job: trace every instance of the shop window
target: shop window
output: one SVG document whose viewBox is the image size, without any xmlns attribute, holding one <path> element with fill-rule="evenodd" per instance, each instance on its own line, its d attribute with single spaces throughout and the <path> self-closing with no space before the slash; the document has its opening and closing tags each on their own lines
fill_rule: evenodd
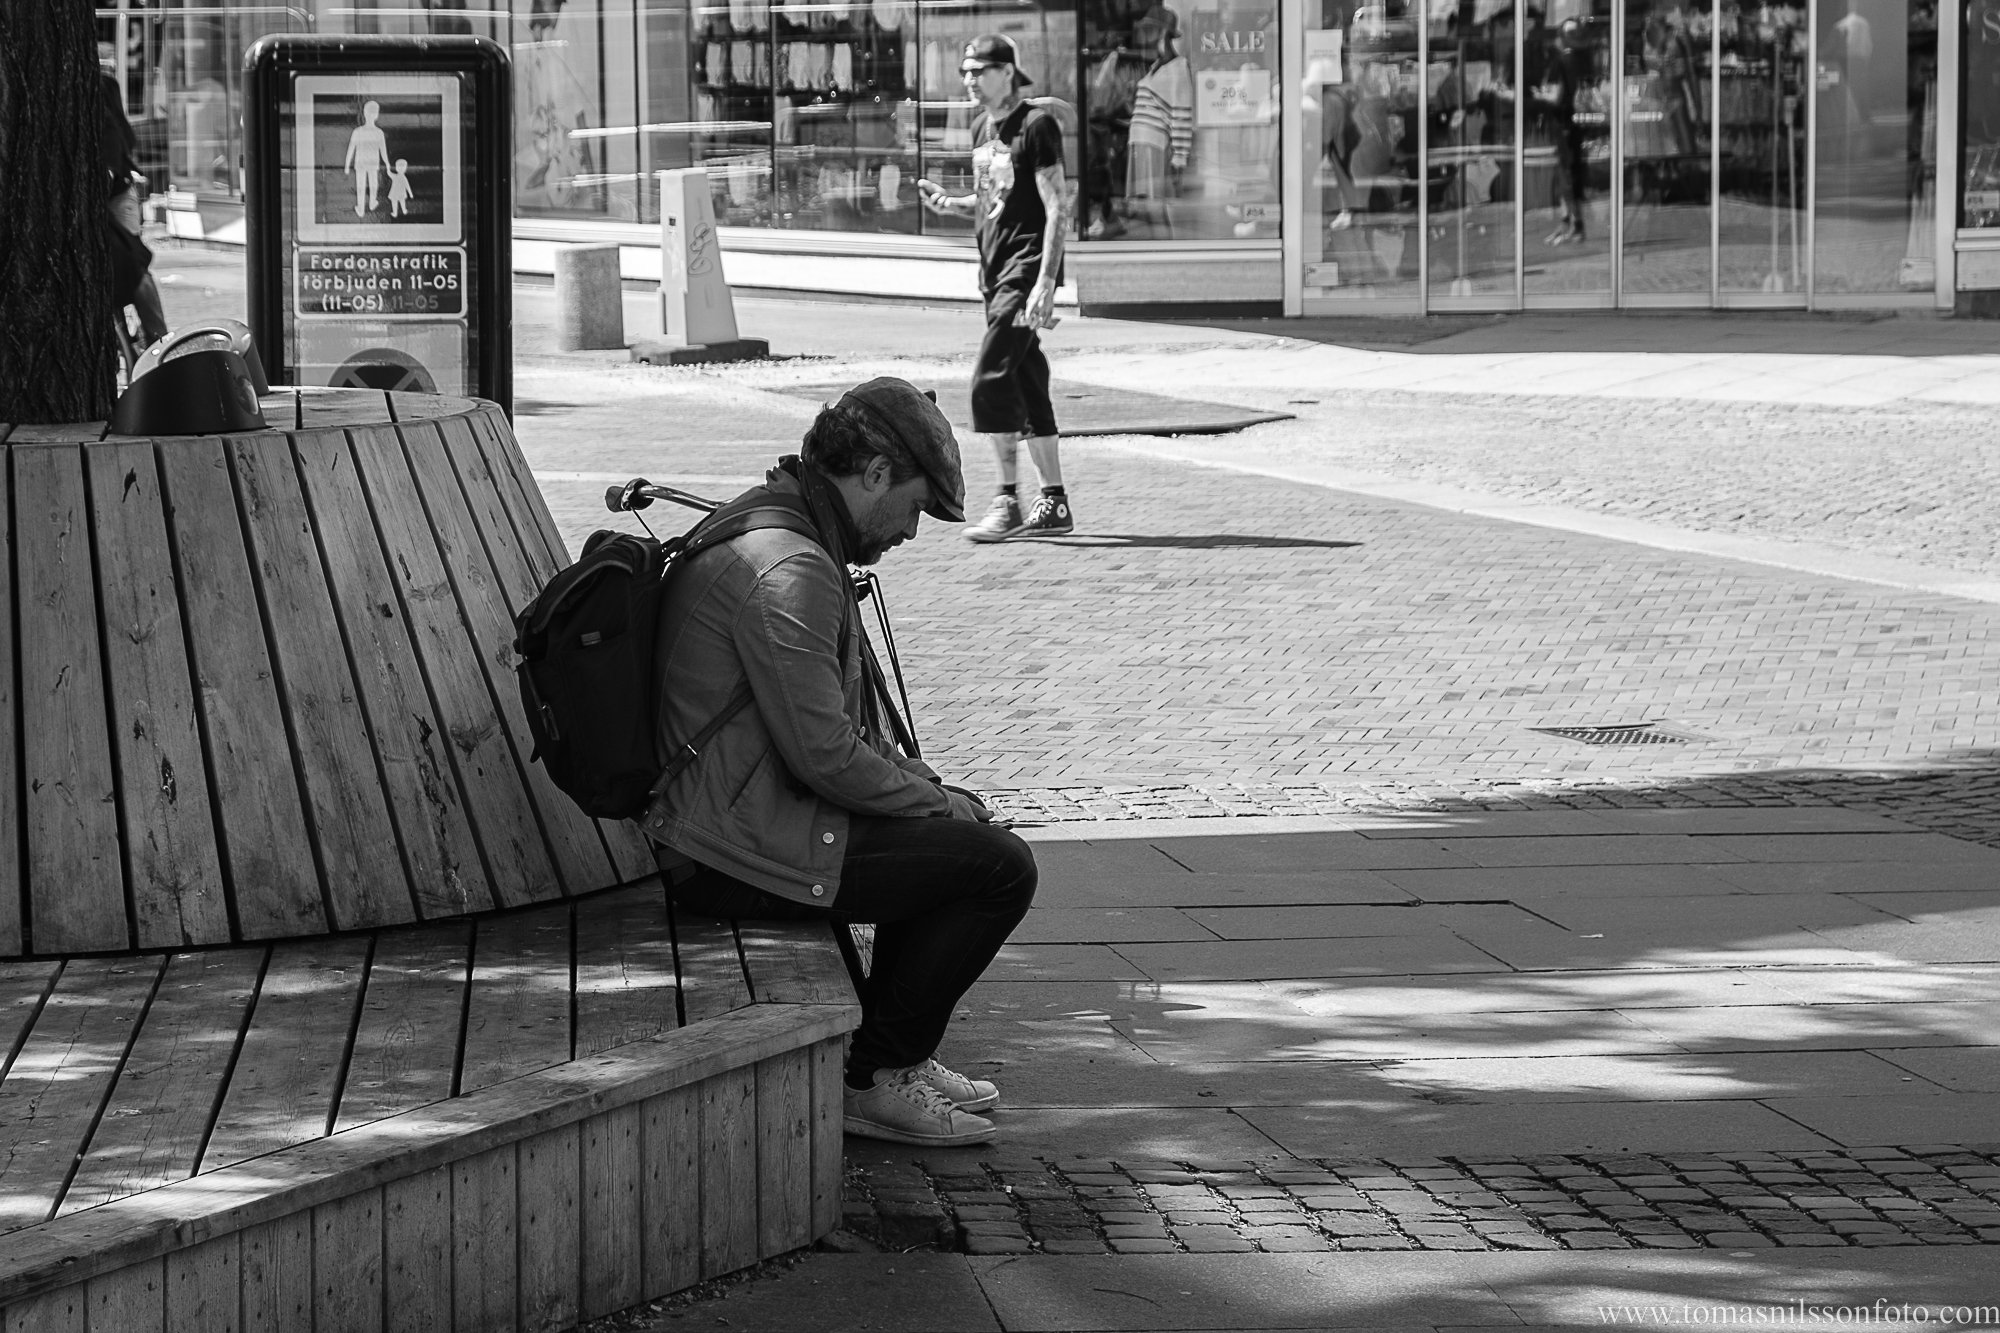
<svg viewBox="0 0 2000 1333">
<path fill-rule="evenodd" d="M 1936 0 L 1818 0 L 1815 64 L 1816 108 L 1815 294 L 1927 291 L 1935 286 L 1935 150 L 1938 123 Z M 1966 96 L 1966 226 L 2000 225 L 2000 201 L 1986 211 L 1971 206 L 1985 201 L 1979 190 L 2000 190 L 2000 101 L 1993 92 L 2000 46 L 1981 46 L 1977 16 L 1989 0 L 1976 0 L 1969 8 Z"/>
<path fill-rule="evenodd" d="M 958 65 L 966 45 L 977 36 L 997 32 L 1013 41 L 1022 69 L 1034 82 L 1022 90 L 1024 98 L 1046 101 L 1063 127 L 1066 161 L 1076 164 L 1081 156 L 1080 105 L 1077 84 L 1077 17 L 1073 4 L 1013 4 L 988 0 L 919 0 L 920 23 L 921 161 L 923 174 L 957 196 L 972 193 L 973 128 L 978 111 L 965 89 Z M 926 233 L 970 236 L 974 227 L 970 219 L 924 214 Z"/>
<path fill-rule="evenodd" d="M 1084 0 L 1082 224 L 1085 238 L 1107 240 L 1276 239 L 1280 234 L 1277 11 L 1273 0 L 1178 0 L 1172 5 L 1145 0 Z"/>
</svg>

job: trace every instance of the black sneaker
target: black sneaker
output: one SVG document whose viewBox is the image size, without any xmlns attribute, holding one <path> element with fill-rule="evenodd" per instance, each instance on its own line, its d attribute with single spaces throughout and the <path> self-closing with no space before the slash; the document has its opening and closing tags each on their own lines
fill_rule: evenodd
<svg viewBox="0 0 2000 1333">
<path fill-rule="evenodd" d="M 1044 494 L 1039 496 L 1025 521 L 1011 536 L 1023 538 L 1069 535 L 1074 527 L 1070 504 L 1066 495 L 1055 496 Z"/>
</svg>

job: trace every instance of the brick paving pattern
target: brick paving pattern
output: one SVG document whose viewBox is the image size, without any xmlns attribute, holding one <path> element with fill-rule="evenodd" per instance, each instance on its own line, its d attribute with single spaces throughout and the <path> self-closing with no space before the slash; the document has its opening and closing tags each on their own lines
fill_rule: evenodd
<svg viewBox="0 0 2000 1333">
<path fill-rule="evenodd" d="M 1084 1253 L 1855 1247 L 2000 1244 L 2000 1144 L 1860 1148 L 1838 1151 L 1236 1161 L 993 1161 L 932 1176 L 912 1162 L 849 1167 L 845 1229 L 894 1249 L 933 1245 L 973 1254 Z"/>
</svg>

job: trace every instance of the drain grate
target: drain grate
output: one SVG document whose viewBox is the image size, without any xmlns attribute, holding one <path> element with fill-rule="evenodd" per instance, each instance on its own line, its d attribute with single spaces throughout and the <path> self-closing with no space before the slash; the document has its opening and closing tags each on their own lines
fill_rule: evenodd
<svg viewBox="0 0 2000 1333">
<path fill-rule="evenodd" d="M 1685 744 L 1707 739 L 1692 733 L 1672 730 L 1656 723 L 1598 726 L 1539 727 L 1530 730 L 1589 745 L 1610 746 Z"/>
</svg>

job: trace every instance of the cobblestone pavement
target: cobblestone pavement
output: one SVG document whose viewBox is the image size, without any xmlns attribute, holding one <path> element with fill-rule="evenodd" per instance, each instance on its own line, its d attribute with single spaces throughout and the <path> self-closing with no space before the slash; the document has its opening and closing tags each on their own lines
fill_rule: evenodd
<svg viewBox="0 0 2000 1333">
<path fill-rule="evenodd" d="M 1302 813 L 1467 800 L 1475 806 L 1627 804 L 1840 804 L 1878 811 L 1959 836 L 1999 838 L 2000 607 L 1457 514 L 1273 478 L 1144 459 L 1082 440 L 1067 450 L 1082 530 L 1074 539 L 978 549 L 933 525 L 882 565 L 921 731 L 938 766 L 996 794 L 1007 813 L 1031 819 Z M 802 431 L 814 407 L 715 373 L 616 375 L 596 397 L 544 377 L 520 416 L 520 435 L 571 542 L 614 520 L 601 506 L 606 479 L 642 473 L 720 495 L 749 482 Z M 1591 747 L 1532 728 L 1658 722 L 1697 739 L 1675 744 Z M 968 451 L 972 495 L 991 485 L 991 461 Z"/>
<path fill-rule="evenodd" d="M 2000 486 L 2000 441 L 1994 409 L 1918 403 L 1865 407 L 1626 398 L 1584 399 L 1519 395 L 1275 390 L 1237 390 L 1243 405 L 1298 413 L 1299 420 L 1255 427 L 1241 440 L 1206 445 L 1218 458 L 1244 443 L 1277 460 L 1304 461 L 1680 526 L 1707 532 L 1816 543 L 1845 551 L 1913 560 L 1971 573 L 2000 574 L 2000 529 L 1990 521 L 1991 497 Z"/>
<path fill-rule="evenodd" d="M 1858 1247 L 2000 1243 L 2000 1143 L 1970 1146 L 1930 1145 L 1818 1152 L 1494 1157 L 1063 1162 L 1060 1167 L 1007 1159 L 930 1170 L 918 1162 L 871 1161 L 865 1148 L 851 1154 L 843 1210 L 848 1246 L 941 1246 L 975 1254 L 1675 1248 Z"/>
</svg>

